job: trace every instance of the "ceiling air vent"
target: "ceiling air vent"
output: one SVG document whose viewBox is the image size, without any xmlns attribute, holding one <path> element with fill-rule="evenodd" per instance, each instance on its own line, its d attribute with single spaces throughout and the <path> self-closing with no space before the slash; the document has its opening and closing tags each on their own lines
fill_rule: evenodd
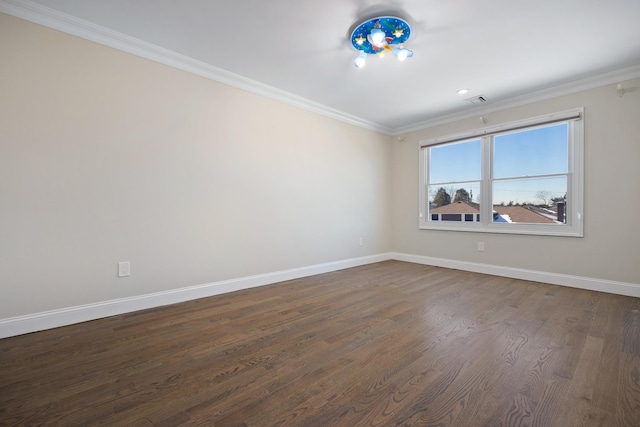
<svg viewBox="0 0 640 427">
<path fill-rule="evenodd" d="M 466 101 L 472 104 L 478 104 L 483 103 L 487 101 L 486 97 L 484 95 L 480 95 L 478 96 L 477 96 L 465 99 L 465 101 Z"/>
</svg>

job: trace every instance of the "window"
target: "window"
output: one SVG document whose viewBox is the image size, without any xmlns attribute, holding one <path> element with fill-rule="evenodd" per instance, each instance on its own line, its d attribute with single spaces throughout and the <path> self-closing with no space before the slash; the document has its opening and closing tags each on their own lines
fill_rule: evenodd
<svg viewBox="0 0 640 427">
<path fill-rule="evenodd" d="M 420 228 L 465 231 L 572 236 L 583 236 L 582 214 L 583 204 L 583 133 L 582 108 L 503 125 L 490 127 L 454 136 L 420 142 Z"/>
</svg>

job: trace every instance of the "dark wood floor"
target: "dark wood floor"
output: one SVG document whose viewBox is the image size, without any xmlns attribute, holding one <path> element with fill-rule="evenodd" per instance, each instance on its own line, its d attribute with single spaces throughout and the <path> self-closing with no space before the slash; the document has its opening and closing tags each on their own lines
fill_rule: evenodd
<svg viewBox="0 0 640 427">
<path fill-rule="evenodd" d="M 640 299 L 392 261 L 287 282 L 2 340 L 0 344 L 0 425 L 102 425 L 331 426 L 640 426 Z"/>
</svg>

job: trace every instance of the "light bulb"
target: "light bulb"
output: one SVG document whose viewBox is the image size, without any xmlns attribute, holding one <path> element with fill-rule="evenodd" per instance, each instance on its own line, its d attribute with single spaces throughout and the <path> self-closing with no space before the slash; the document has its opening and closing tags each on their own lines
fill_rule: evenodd
<svg viewBox="0 0 640 427">
<path fill-rule="evenodd" d="M 355 67 L 360 68 L 364 67 L 366 64 L 366 53 L 363 52 L 358 55 L 354 61 L 354 63 Z"/>
<path fill-rule="evenodd" d="M 397 49 L 393 49 L 393 53 L 397 57 L 399 61 L 403 61 L 407 58 L 413 56 L 413 52 L 411 50 L 404 48 L 399 48 Z"/>
<path fill-rule="evenodd" d="M 373 28 L 370 33 L 372 45 L 380 46 L 383 42 L 385 38 L 385 32 L 378 28 Z"/>
</svg>

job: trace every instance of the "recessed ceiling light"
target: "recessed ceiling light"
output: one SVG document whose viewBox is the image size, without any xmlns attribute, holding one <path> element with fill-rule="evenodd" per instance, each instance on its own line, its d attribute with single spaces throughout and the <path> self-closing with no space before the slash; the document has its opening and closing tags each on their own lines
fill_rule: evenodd
<svg viewBox="0 0 640 427">
<path fill-rule="evenodd" d="M 468 89 L 466 89 L 462 88 L 464 89 L 460 89 L 456 92 L 458 93 L 456 94 L 463 95 L 467 93 L 468 93 Z"/>
</svg>

